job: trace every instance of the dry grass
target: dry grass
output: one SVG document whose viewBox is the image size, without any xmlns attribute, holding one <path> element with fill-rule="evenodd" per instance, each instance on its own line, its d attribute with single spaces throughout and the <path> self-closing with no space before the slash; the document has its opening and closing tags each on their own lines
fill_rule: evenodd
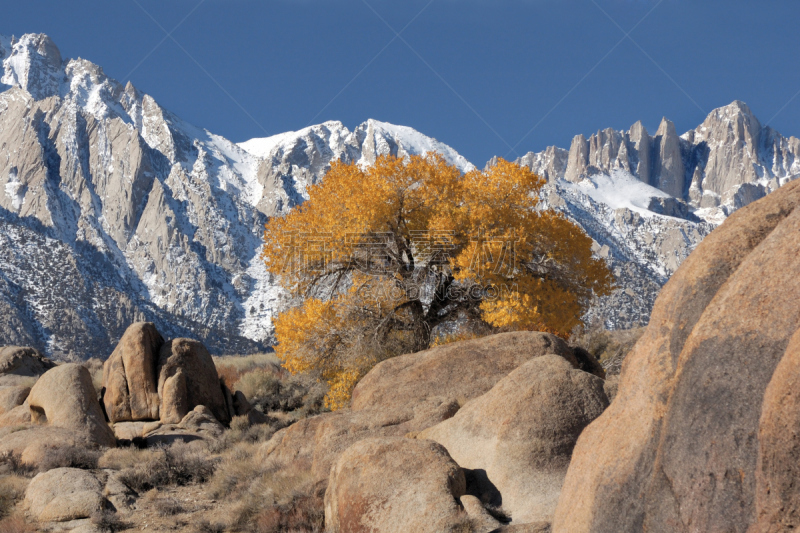
<svg viewBox="0 0 800 533">
<path fill-rule="evenodd" d="M 154 452 L 148 456 L 144 456 L 145 461 L 124 469 L 120 473 L 120 480 L 133 490 L 140 492 L 168 485 L 183 485 L 196 482 L 204 482 L 212 476 L 215 467 L 214 460 L 210 458 L 207 450 L 201 447 L 182 442 L 177 442 L 169 446 L 160 446 L 147 451 Z"/>
<path fill-rule="evenodd" d="M 17 503 L 24 497 L 24 493 L 30 480 L 27 478 L 13 474 L 0 476 L 0 518 L 4 518 L 10 516 Z"/>
<path fill-rule="evenodd" d="M 151 462 L 161 451 L 157 449 L 140 449 L 133 446 L 108 449 L 98 460 L 98 468 L 118 470 L 122 470 L 135 467 L 135 466 Z"/>
<path fill-rule="evenodd" d="M 37 530 L 33 526 L 27 523 L 22 515 L 13 515 L 0 520 L 0 533 L 33 533 Z"/>
<path fill-rule="evenodd" d="M 142 498 L 142 504 L 153 508 L 160 517 L 171 517 L 185 512 L 185 509 L 179 500 L 173 497 L 161 496 L 157 488 L 146 492 Z"/>
<path fill-rule="evenodd" d="M 261 353 L 243 356 L 238 355 L 216 356 L 213 357 L 219 375 L 230 389 L 242 375 L 257 370 L 268 371 L 277 376 L 284 376 L 288 373 L 281 367 L 281 361 L 276 357 L 274 353 Z"/>
<path fill-rule="evenodd" d="M 278 358 L 273 354 L 256 354 L 248 356 L 223 356 L 214 358 L 219 376 L 231 391 L 239 390 L 244 393 L 251 404 L 264 413 L 279 411 L 284 412 L 292 412 L 297 416 L 291 417 L 292 421 L 321 412 L 323 408 L 323 401 L 326 389 L 318 380 L 306 375 L 292 376 L 282 367 Z"/>
<path fill-rule="evenodd" d="M 224 454 L 207 488 L 209 495 L 226 503 L 230 508 L 231 527 L 238 529 L 257 523 L 256 531 L 322 531 L 323 513 L 323 495 L 314 484 L 309 472 L 293 464 L 280 464 L 263 456 L 261 444 L 242 442 L 234 446 Z"/>
<path fill-rule="evenodd" d="M 122 531 L 129 528 L 129 524 L 122 520 L 116 512 L 108 510 L 94 512 L 91 517 L 91 524 L 98 530 L 104 533 L 113 533 L 118 531 Z"/>
<path fill-rule="evenodd" d="M 274 434 L 278 430 L 288 425 L 288 422 L 274 418 L 270 418 L 270 423 L 251 425 L 247 416 L 236 416 L 231 422 L 229 430 L 223 433 L 221 437 L 215 441 L 209 443 L 209 450 L 214 453 L 219 453 L 229 449 L 240 443 L 262 443 L 268 441 Z"/>
<path fill-rule="evenodd" d="M 94 469 L 98 467 L 98 461 L 103 452 L 96 450 L 88 449 L 82 446 L 57 446 L 49 449 L 47 453 L 39 463 L 39 471 L 43 472 L 57 468 L 67 467 L 85 469 Z"/>
<path fill-rule="evenodd" d="M 92 377 L 93 385 L 99 397 L 100 392 L 102 388 L 103 372 L 103 361 L 98 358 L 91 358 L 83 362 L 80 364 L 88 369 Z"/>
</svg>

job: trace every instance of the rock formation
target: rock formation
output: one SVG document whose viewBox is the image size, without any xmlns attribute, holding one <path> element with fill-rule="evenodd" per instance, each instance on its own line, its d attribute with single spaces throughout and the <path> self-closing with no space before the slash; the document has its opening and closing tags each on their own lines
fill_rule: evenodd
<svg viewBox="0 0 800 533">
<path fill-rule="evenodd" d="M 792 376 L 797 347 L 789 341 L 800 328 L 800 275 L 797 259 L 800 255 L 800 183 L 794 182 L 737 212 L 706 238 L 669 281 L 658 298 L 649 327 L 624 364 L 617 396 L 607 411 L 583 432 L 575 449 L 554 520 L 554 532 L 681 531 L 730 532 L 777 531 L 793 525 L 796 493 L 785 484 L 792 471 L 774 461 L 791 455 L 797 445 L 797 433 L 792 432 Z"/>
<path fill-rule="evenodd" d="M 32 423 L 62 428 L 78 432 L 86 437 L 89 442 L 102 446 L 115 446 L 116 441 L 111 430 L 107 424 L 97 398 L 90 374 L 86 368 L 74 363 L 59 365 L 42 375 L 32 388 L 27 400 L 32 416 Z"/>
<path fill-rule="evenodd" d="M 527 332 L 514 332 L 444 345 L 421 352 L 396 357 L 380 363 L 363 378 L 354 391 L 350 409 L 333 412 L 302 420 L 278 432 L 265 446 L 266 454 L 275 461 L 305 466 L 316 481 L 324 483 L 336 458 L 352 444 L 366 438 L 400 436 L 421 431 L 453 416 L 464 403 L 487 392 L 499 381 L 526 361 L 549 354 L 557 354 L 576 368 L 581 364 L 563 340 L 550 334 Z"/>
<path fill-rule="evenodd" d="M 332 468 L 325 498 L 325 512 L 326 530 L 335 533 L 398 533 L 410 531 L 453 531 L 458 525 L 467 523 L 467 515 L 458 503 L 458 498 L 465 494 L 466 485 L 463 471 L 450 457 L 443 447 L 433 442 L 396 437 L 364 439 L 346 450 Z"/>
<path fill-rule="evenodd" d="M 29 347 L 10 346 L 0 347 L 0 386 L 9 385 L 16 385 L 29 381 L 25 378 L 37 378 L 55 366 L 55 363 L 43 356 L 36 350 Z"/>
<path fill-rule="evenodd" d="M 204 346 L 198 341 L 187 339 L 175 339 L 164 343 L 160 350 L 158 364 L 158 394 L 161 399 L 160 420 L 164 423 L 178 423 L 193 409 L 199 405 L 206 406 L 218 421 L 228 424 L 231 417 L 213 360 Z"/>
<path fill-rule="evenodd" d="M 552 518 L 575 443 L 582 430 L 602 413 L 608 405 L 602 379 L 575 368 L 566 360 L 556 355 L 545 355 L 526 362 L 498 382 L 491 390 L 466 404 L 451 418 L 419 433 L 418 438 L 433 440 L 443 445 L 454 460 L 463 468 L 473 473 L 469 492 L 486 502 L 502 508 L 514 523 L 549 522 Z"/>
<path fill-rule="evenodd" d="M 103 371 L 103 399 L 106 415 L 112 423 L 122 421 L 155 420 L 159 418 L 158 371 L 158 363 L 159 353 L 164 341 L 152 323 L 138 323 L 130 326 L 109 358 L 105 361 Z"/>
</svg>

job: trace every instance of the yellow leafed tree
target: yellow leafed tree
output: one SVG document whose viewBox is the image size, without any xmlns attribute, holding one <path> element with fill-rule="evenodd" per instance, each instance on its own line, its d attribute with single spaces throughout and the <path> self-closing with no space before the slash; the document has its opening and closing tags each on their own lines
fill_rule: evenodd
<svg viewBox="0 0 800 533">
<path fill-rule="evenodd" d="M 474 317 L 492 328 L 548 331 L 565 337 L 576 325 L 594 296 L 609 294 L 613 279 L 605 262 L 591 255 L 591 240 L 580 228 L 559 213 L 538 207 L 538 192 L 545 182 L 527 169 L 501 159 L 493 168 L 463 174 L 437 154 L 401 159 L 385 155 L 369 168 L 335 162 L 322 181 L 309 189 L 309 200 L 285 216 L 272 218 L 266 226 L 263 259 L 267 267 L 296 298 L 297 305 L 276 318 L 277 354 L 291 372 L 314 371 L 331 386 L 325 402 L 333 409 L 346 405 L 357 381 L 380 360 L 400 354 L 429 348 L 435 328 Z"/>
</svg>

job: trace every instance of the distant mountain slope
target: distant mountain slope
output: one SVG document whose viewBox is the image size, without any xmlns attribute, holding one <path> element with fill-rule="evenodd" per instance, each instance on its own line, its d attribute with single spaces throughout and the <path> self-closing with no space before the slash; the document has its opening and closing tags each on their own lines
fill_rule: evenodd
<svg viewBox="0 0 800 533">
<path fill-rule="evenodd" d="M 101 68 L 85 60 L 63 60 L 55 44 L 46 35 L 26 35 L 18 40 L 0 37 L 0 57 L 3 61 L 2 83 L 8 86 L 0 95 L 0 238 L 4 252 L 0 260 L 0 342 L 33 344 L 55 357 L 70 358 L 107 355 L 128 322 L 144 318 L 156 321 L 165 332 L 199 336 L 215 351 L 247 351 L 265 348 L 271 339 L 270 318 L 280 304 L 280 290 L 271 283 L 258 258 L 262 229 L 267 217 L 286 211 L 304 200 L 306 187 L 323 176 L 333 159 L 371 163 L 379 153 L 402 155 L 438 150 L 465 171 L 471 165 L 454 150 L 409 128 L 369 121 L 350 132 L 339 123 L 329 123 L 273 138 L 269 151 L 256 155 L 212 133 L 186 123 L 128 84 L 124 86 L 105 76 Z"/>
<path fill-rule="evenodd" d="M 45 35 L 26 35 L 17 40 L 0 36 L 1 69 L 0 113 L 0 344 L 30 344 L 59 359 L 106 357 L 130 321 L 153 320 L 166 335 L 199 337 L 215 352 L 241 352 L 265 349 L 272 340 L 271 318 L 285 305 L 284 297 L 259 260 L 263 223 L 305 201 L 308 187 L 321 179 L 333 160 L 371 165 L 379 154 L 402 156 L 436 151 L 465 173 L 475 167 L 450 147 L 407 127 L 369 120 L 350 131 L 338 121 L 238 144 L 186 123 L 132 86 L 108 78 L 99 66 L 83 59 L 63 60 L 55 44 Z M 727 214 L 799 175 L 800 142 L 759 125 L 745 105 L 737 102 L 712 113 L 702 126 L 680 137 L 666 119 L 652 138 L 639 123 L 626 132 L 606 130 L 588 138 L 576 137 L 569 151 L 553 147 L 518 160 L 549 179 L 542 202 L 578 221 L 595 240 L 595 253 L 607 258 L 618 277 L 618 289 L 590 312 L 612 328 L 646 324 L 657 291 L 698 242 Z"/>
</svg>

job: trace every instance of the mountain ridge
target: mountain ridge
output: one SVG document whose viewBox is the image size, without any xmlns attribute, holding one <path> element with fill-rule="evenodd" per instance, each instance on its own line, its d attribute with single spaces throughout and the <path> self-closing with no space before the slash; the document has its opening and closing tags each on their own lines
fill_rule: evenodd
<svg viewBox="0 0 800 533">
<path fill-rule="evenodd" d="M 436 151 L 465 172 L 475 167 L 452 148 L 411 128 L 369 119 L 351 131 L 338 120 L 238 144 L 183 121 L 128 82 L 124 85 L 106 76 L 102 68 L 84 59 L 64 60 L 48 36 L 28 34 L 16 39 L 0 37 L 1 79 L 9 88 L 0 93 L 0 242 L 5 253 L 0 258 L 0 343 L 32 345 L 59 359 L 106 357 L 131 321 L 152 320 L 167 336 L 197 336 L 215 353 L 266 350 L 272 340 L 271 318 L 285 306 L 288 298 L 259 261 L 263 223 L 303 203 L 309 187 L 320 180 L 334 160 L 367 165 L 384 153 L 402 157 Z M 615 294 L 598 302 L 588 318 L 603 321 L 607 327 L 629 327 L 645 324 L 657 292 L 697 243 L 732 211 L 794 178 L 800 164 L 800 142 L 760 126 L 759 122 L 721 108 L 718 116 L 681 137 L 666 119 L 653 138 L 639 122 L 626 132 L 607 129 L 589 137 L 576 136 L 569 150 L 552 147 L 516 160 L 548 178 L 541 205 L 557 209 L 580 224 L 595 241 L 595 254 L 606 257 L 621 283 Z M 729 184 L 732 168 L 724 154 L 733 147 L 735 165 L 754 165 L 738 183 Z M 771 152 L 776 163 L 763 162 Z"/>
</svg>

